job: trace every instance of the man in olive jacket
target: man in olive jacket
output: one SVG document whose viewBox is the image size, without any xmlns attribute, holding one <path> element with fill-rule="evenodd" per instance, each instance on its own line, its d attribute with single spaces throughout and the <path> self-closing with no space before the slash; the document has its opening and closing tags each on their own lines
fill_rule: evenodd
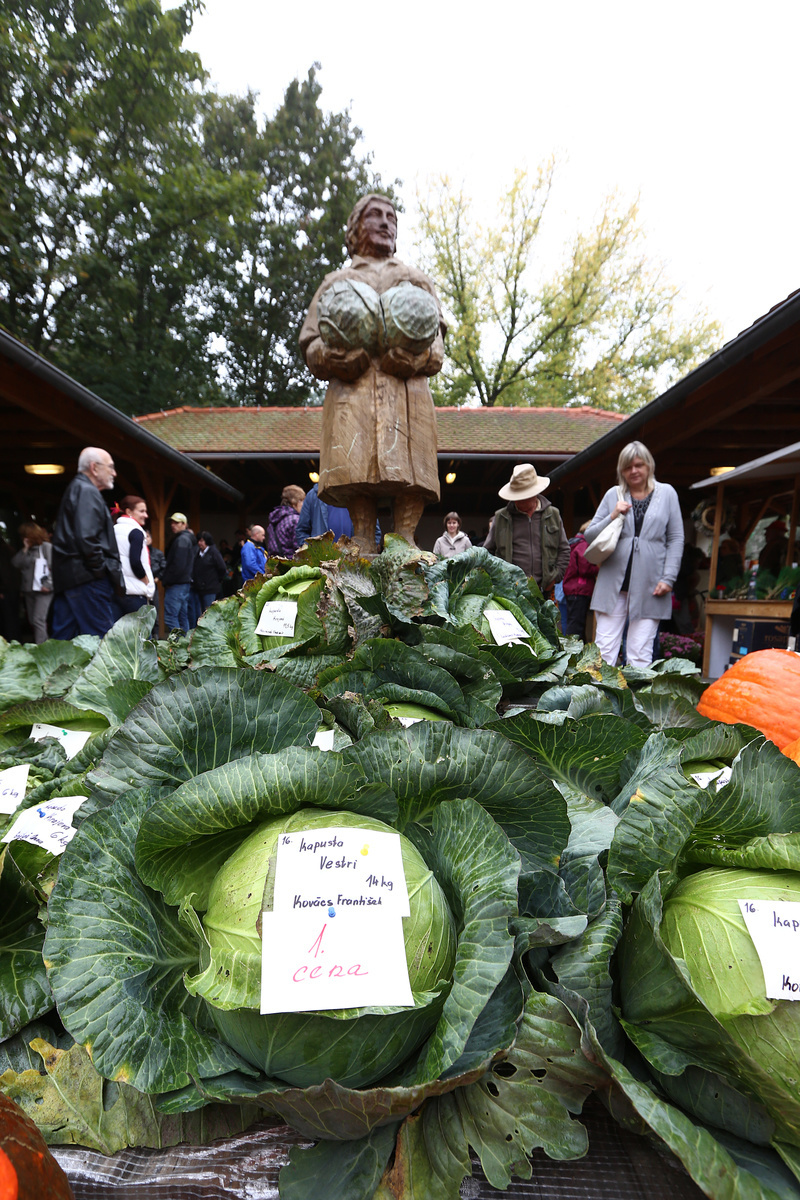
<svg viewBox="0 0 800 1200">
<path fill-rule="evenodd" d="M 539 476 L 532 464 L 521 464 L 514 468 L 511 479 L 499 492 L 500 497 L 510 502 L 497 511 L 484 547 L 497 556 L 520 567 L 526 575 L 534 578 L 544 593 L 563 578 L 569 562 L 570 548 L 558 509 L 542 494 L 549 484 L 549 478 Z"/>
<path fill-rule="evenodd" d="M 116 592 L 122 588 L 122 572 L 117 543 L 109 510 L 100 493 L 113 488 L 116 471 L 110 453 L 97 447 L 86 447 L 81 453 L 78 463 L 78 473 L 70 484 L 61 502 L 52 539 L 52 564 L 54 595 L 52 626 L 54 639 L 68 640 L 80 634 L 104 635 L 122 613 L 115 600 Z"/>
</svg>

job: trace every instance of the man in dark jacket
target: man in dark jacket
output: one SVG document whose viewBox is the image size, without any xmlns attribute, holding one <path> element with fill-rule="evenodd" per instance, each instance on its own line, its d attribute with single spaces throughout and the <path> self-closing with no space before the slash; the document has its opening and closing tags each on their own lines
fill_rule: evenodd
<svg viewBox="0 0 800 1200">
<path fill-rule="evenodd" d="M 186 515 L 175 511 L 170 519 L 173 538 L 167 550 L 166 565 L 162 578 L 165 591 L 164 602 L 164 623 L 167 631 L 176 628 L 188 633 L 190 627 L 189 616 L 189 600 L 194 563 L 196 543 L 194 533 L 189 529 Z"/>
<path fill-rule="evenodd" d="M 570 549 L 559 511 L 542 494 L 549 484 L 549 478 L 539 476 L 531 463 L 515 466 L 510 482 L 499 490 L 499 496 L 510 502 L 494 514 L 494 520 L 484 544 L 485 548 L 497 556 L 520 567 L 529 577 L 533 577 L 545 593 L 564 576 L 569 561 Z"/>
<path fill-rule="evenodd" d="M 227 578 L 227 567 L 218 548 L 215 544 L 212 534 L 208 531 L 201 531 L 198 535 L 192 582 L 194 591 L 199 598 L 202 612 L 220 595 L 224 582 Z"/>
<path fill-rule="evenodd" d="M 54 596 L 52 625 L 54 638 L 68 640 L 80 634 L 104 635 L 121 614 L 114 593 L 122 588 L 122 572 L 117 543 L 109 510 L 100 493 L 113 487 L 116 471 L 110 454 L 101 448 L 87 447 L 81 453 L 78 463 L 78 473 L 69 486 L 61 502 L 52 539 Z"/>
</svg>

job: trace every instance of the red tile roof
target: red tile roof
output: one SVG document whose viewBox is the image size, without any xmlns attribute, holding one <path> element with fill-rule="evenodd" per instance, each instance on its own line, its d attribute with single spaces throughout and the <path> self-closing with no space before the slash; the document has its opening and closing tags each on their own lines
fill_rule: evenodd
<svg viewBox="0 0 800 1200">
<path fill-rule="evenodd" d="M 441 454 L 512 454 L 520 456 L 576 454 L 623 421 L 622 414 L 591 408 L 497 408 L 437 408 L 438 447 Z M 177 449 L 192 454 L 229 452 L 233 455 L 243 452 L 317 454 L 320 446 L 322 408 L 285 407 L 182 407 L 137 417 L 136 421 Z"/>
</svg>

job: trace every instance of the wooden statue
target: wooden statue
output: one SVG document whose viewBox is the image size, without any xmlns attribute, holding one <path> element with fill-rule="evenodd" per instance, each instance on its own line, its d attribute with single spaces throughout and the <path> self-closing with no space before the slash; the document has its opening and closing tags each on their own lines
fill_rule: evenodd
<svg viewBox="0 0 800 1200">
<path fill-rule="evenodd" d="M 427 379 L 441 370 L 445 326 L 433 284 L 427 275 L 394 259 L 397 223 L 394 207 L 386 197 L 370 194 L 358 201 L 347 222 L 346 243 L 351 259 L 348 266 L 327 275 L 313 298 L 300 335 L 300 345 L 311 373 L 329 383 L 324 403 L 318 494 L 325 502 L 349 508 L 354 527 L 354 537 L 364 551 L 374 552 L 378 497 L 393 497 L 395 531 L 414 545 L 414 533 L 426 503 L 438 501 L 437 438 L 433 403 Z"/>
</svg>

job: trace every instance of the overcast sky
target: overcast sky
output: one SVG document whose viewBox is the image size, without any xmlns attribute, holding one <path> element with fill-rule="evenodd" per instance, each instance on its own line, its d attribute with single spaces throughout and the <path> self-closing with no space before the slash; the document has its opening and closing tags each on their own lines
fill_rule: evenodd
<svg viewBox="0 0 800 1200">
<path fill-rule="evenodd" d="M 626 201 L 638 196 L 651 255 L 663 261 L 690 308 L 704 304 L 731 338 L 800 285 L 797 49 L 800 44 L 800 5 L 796 1 L 674 0 L 670 3 L 572 0 L 569 4 L 500 0 L 479 4 L 409 0 L 403 5 L 335 5 L 318 0 L 282 5 L 261 0 L 207 0 L 187 44 L 200 55 L 217 89 L 230 92 L 259 91 L 262 111 L 273 113 L 288 83 L 319 61 L 323 107 L 338 111 L 348 106 L 384 179 L 401 178 L 406 214 L 401 220 L 400 254 L 406 258 L 416 187 L 441 171 L 462 185 L 486 214 L 517 167 L 533 167 L 554 152 L 562 163 L 552 201 L 554 240 L 591 221 L 607 193 L 616 190 Z"/>
</svg>

